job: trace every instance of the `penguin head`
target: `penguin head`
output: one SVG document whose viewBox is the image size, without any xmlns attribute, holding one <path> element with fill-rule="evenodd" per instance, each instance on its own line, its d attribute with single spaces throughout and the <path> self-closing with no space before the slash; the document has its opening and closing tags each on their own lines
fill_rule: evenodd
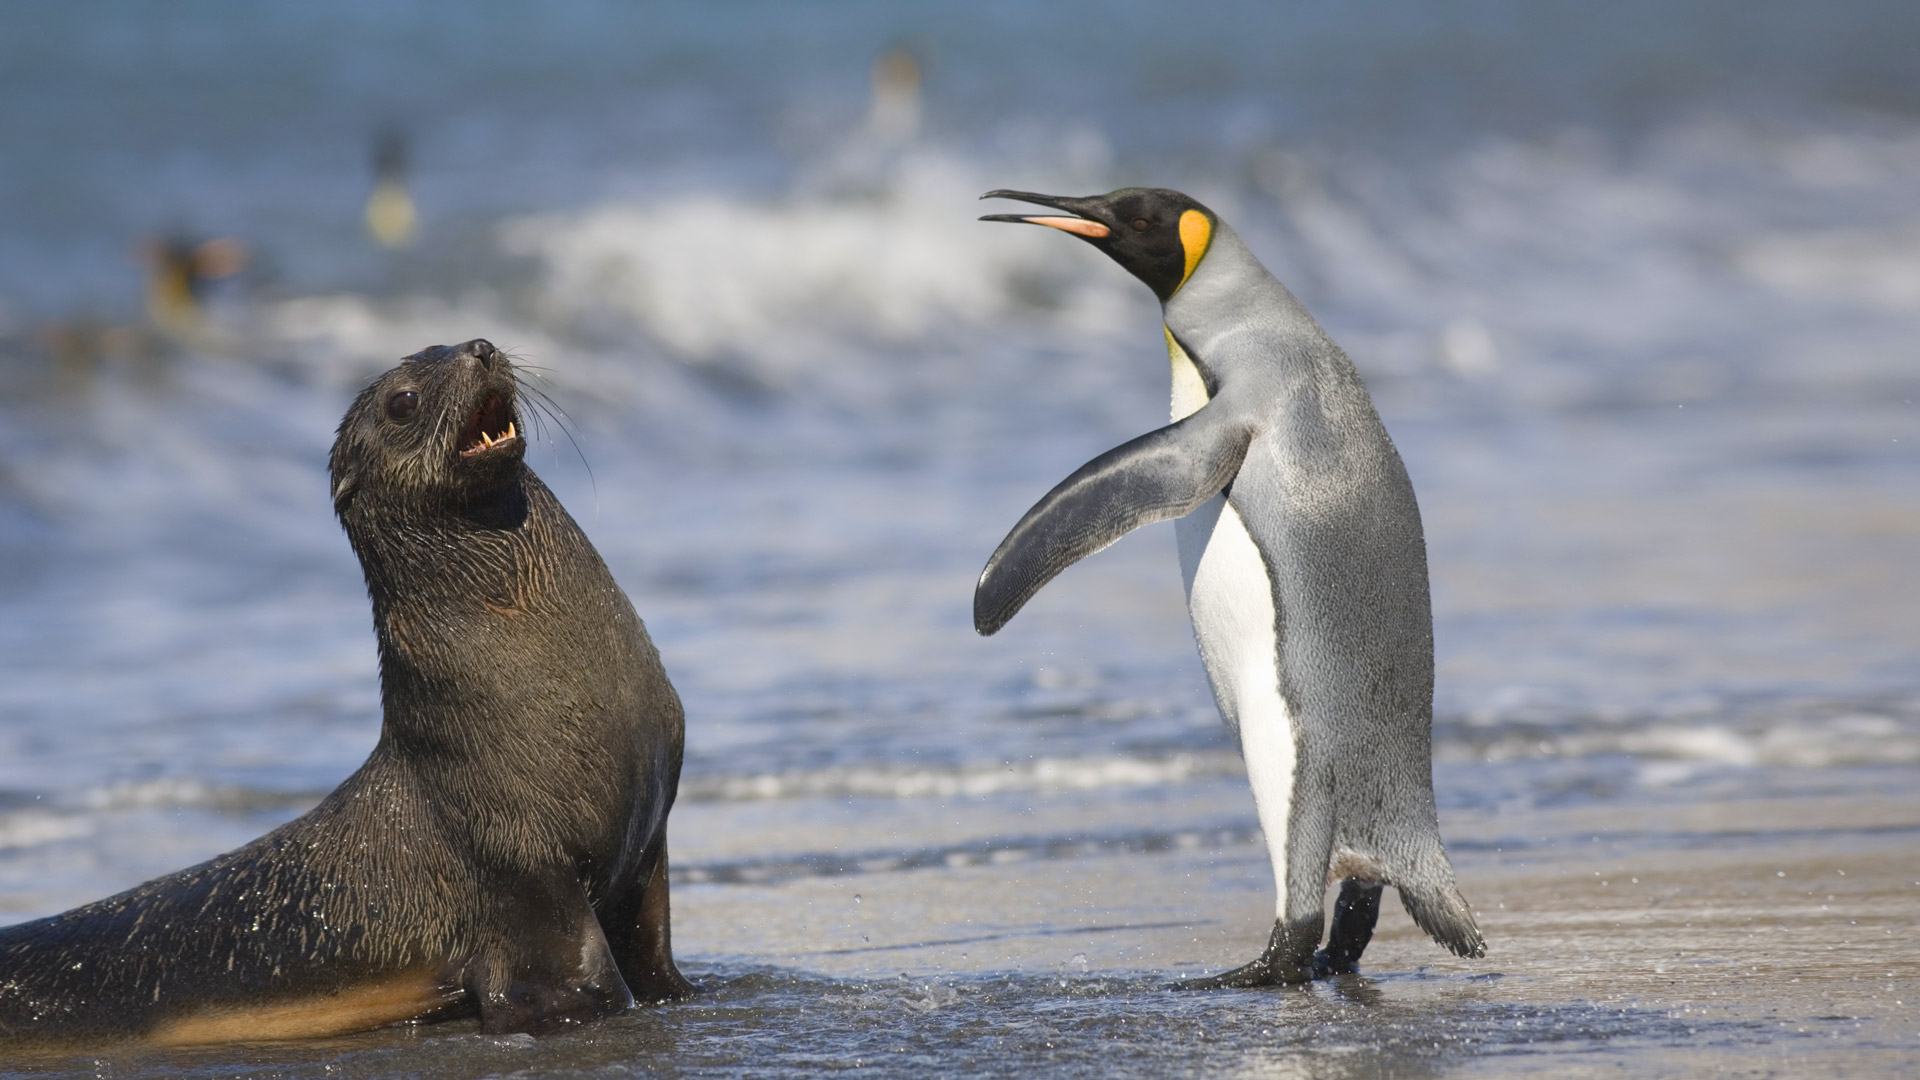
<svg viewBox="0 0 1920 1080">
<path fill-rule="evenodd" d="M 1064 211 L 1067 216 L 1005 214 L 985 215 L 980 220 L 1027 223 L 1047 226 L 1075 234 L 1101 250 L 1150 287 L 1162 302 L 1168 301 L 1188 279 L 1210 246 L 1219 220 L 1212 212 L 1185 194 L 1167 189 L 1125 188 L 1103 195 L 1084 197 L 1062 197 L 1008 190 L 989 191 L 982 198 L 1008 198 Z"/>
</svg>

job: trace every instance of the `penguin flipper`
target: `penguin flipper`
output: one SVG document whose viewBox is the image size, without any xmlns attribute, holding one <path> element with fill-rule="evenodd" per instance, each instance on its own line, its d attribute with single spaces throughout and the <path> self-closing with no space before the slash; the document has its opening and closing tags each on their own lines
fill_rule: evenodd
<svg viewBox="0 0 1920 1080">
<path fill-rule="evenodd" d="M 1015 526 L 989 560 L 979 580 L 974 599 L 975 628 L 983 637 L 996 633 L 1045 584 L 1070 565 L 1106 547 L 1139 526 L 1186 515 L 1224 488 L 1237 473 L 1253 433 L 1217 409 L 1203 408 L 1184 419 L 1119 446 L 1085 464 L 1041 499 Z"/>
</svg>

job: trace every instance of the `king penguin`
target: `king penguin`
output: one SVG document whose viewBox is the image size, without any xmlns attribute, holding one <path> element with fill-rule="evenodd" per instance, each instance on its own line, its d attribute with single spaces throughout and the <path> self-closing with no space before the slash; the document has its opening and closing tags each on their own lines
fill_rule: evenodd
<svg viewBox="0 0 1920 1080">
<path fill-rule="evenodd" d="M 1049 215 L 995 214 L 981 220 L 1047 225 L 1086 239 L 1151 288 L 1160 300 L 1172 375 L 1171 424 L 1103 453 L 1060 483 L 1025 514 L 989 559 L 974 593 L 975 629 L 993 635 L 1054 575 L 1141 525 L 1173 518 L 1193 629 L 1218 710 L 1239 739 L 1277 883 L 1276 921 L 1264 954 L 1232 972 L 1179 984 L 1192 989 L 1288 984 L 1352 971 L 1372 934 L 1384 885 L 1395 886 L 1415 923 L 1461 957 L 1484 955 L 1483 938 L 1457 884 L 1438 829 L 1431 770 L 1433 643 L 1423 531 L 1410 479 L 1351 360 L 1218 216 L 1183 193 L 1163 189 L 1124 189 L 1100 196 L 1066 198 L 1000 189 L 986 194 L 1057 210 Z M 1321 948 L 1326 889 L 1342 881 L 1330 934 Z"/>
</svg>

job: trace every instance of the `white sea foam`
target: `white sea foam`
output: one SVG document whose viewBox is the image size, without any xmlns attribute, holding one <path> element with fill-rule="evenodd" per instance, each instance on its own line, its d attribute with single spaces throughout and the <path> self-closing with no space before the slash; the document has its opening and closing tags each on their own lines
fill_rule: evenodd
<svg viewBox="0 0 1920 1080">
<path fill-rule="evenodd" d="M 92 819 L 79 815 L 33 810 L 7 813 L 0 813 L 0 849 L 28 848 L 92 835 L 97 825 Z"/>
<path fill-rule="evenodd" d="M 1920 764 L 1920 718 L 1862 711 L 1815 709 L 1806 714 L 1769 719 L 1661 718 L 1584 722 L 1565 719 L 1549 728 L 1534 722 L 1442 725 L 1436 734 L 1435 759 L 1449 763 L 1508 763 L 1548 759 L 1571 760 L 1623 755 L 1650 763 L 1690 763 L 1747 767 L 1814 767 Z M 873 765 L 837 767 L 752 775 L 715 774 L 692 770 L 682 779 L 681 799 L 693 802 L 837 797 L 940 798 L 993 795 L 1008 792 L 1065 792 L 1175 785 L 1246 776 L 1244 764 L 1236 751 L 1177 752 L 1164 756 L 1114 756 L 1039 759 L 938 768 Z"/>
<path fill-rule="evenodd" d="M 748 776 L 703 776 L 694 774 L 683 777 L 680 798 L 689 801 L 719 801 L 856 796 L 906 798 L 976 796 L 1018 791 L 1053 792 L 1157 786 L 1220 776 L 1242 775 L 1245 771 L 1238 755 L 1230 752 L 1177 753 L 1163 758 L 1128 757 L 1044 758 L 1020 762 L 970 765 L 946 769 L 884 766 L 841 767 Z"/>
<path fill-rule="evenodd" d="M 1772 233 L 1743 245 L 1734 255 L 1735 265 L 1745 274 L 1791 298 L 1815 298 L 1849 306 L 1877 307 L 1904 313 L 1920 311 L 1920 219 L 1889 227 Z"/>
<path fill-rule="evenodd" d="M 1920 718 L 1876 712 L 1818 709 L 1799 715 L 1744 718 L 1726 716 L 1647 718 L 1628 720 L 1565 721 L 1548 727 L 1535 722 L 1453 728 L 1436 740 L 1436 758 L 1450 762 L 1506 762 L 1625 755 L 1650 763 L 1696 763 L 1733 766 L 1816 767 L 1920 764 Z"/>
<path fill-rule="evenodd" d="M 92 811 L 115 811 L 161 809 L 207 809 L 229 811 L 246 811 L 264 808 L 303 807 L 317 801 L 317 794 L 266 791 L 230 785 L 214 784 L 195 779 L 172 777 L 148 780 L 122 782 L 86 791 L 76 801 Z"/>
<path fill-rule="evenodd" d="M 770 372 L 832 362 L 846 347 L 899 346 L 956 326 L 981 326 L 1037 309 L 1068 331 L 1099 331 L 1123 302 L 1125 282 L 1109 274 L 1089 275 L 1057 237 L 978 224 L 978 194 L 989 183 L 972 164 L 929 150 L 903 157 L 886 176 L 884 189 L 855 197 L 801 189 L 786 199 L 758 201 L 699 193 L 524 217 L 502 225 L 499 238 L 505 251 L 535 258 L 543 270 L 532 308 L 549 325 L 626 327 L 647 335 L 675 355 L 695 362 L 743 354 Z"/>
</svg>

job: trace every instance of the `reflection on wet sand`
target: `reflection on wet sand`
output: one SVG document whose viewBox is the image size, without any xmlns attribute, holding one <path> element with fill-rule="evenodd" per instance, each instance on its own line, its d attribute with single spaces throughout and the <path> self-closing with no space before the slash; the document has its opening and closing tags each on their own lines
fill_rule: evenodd
<svg viewBox="0 0 1920 1080">
<path fill-rule="evenodd" d="M 1920 1015 L 1920 820 L 1915 767 L 1703 768 L 1684 781 L 1618 772 L 1611 761 L 1593 758 L 1545 788 L 1532 764 L 1442 766 L 1441 790 L 1475 789 L 1476 796 L 1444 815 L 1462 878 L 1471 884 L 1491 946 L 1485 961 L 1462 961 L 1434 948 L 1391 901 L 1360 973 L 1300 988 L 1198 993 L 1169 990 L 1175 978 L 1218 967 L 1269 918 L 1262 848 L 1244 783 L 1229 774 L 1152 786 L 883 797 L 810 797 L 695 801 L 676 812 L 676 944 L 710 993 L 686 1005 L 641 1009 L 578 1034 L 539 1039 L 481 1037 L 470 1023 L 382 1031 L 321 1043 L 112 1059 L 108 1073 L 260 1067 L 287 1077 L 402 1071 L 425 1078 L 575 1070 L 602 1076 L 721 1075 L 749 1066 L 783 1072 L 855 1067 L 875 1076 L 917 1075 L 978 1057 L 1070 1077 L 1217 1075 L 1257 1077 L 1703 1075 L 1788 1068 L 1811 1053 L 1840 1074 L 1892 1075 L 1909 1062 Z M 1116 830 L 1125 821 L 1151 822 L 1148 832 Z M 17 1075 L 67 1075 L 50 1064 Z"/>
</svg>

